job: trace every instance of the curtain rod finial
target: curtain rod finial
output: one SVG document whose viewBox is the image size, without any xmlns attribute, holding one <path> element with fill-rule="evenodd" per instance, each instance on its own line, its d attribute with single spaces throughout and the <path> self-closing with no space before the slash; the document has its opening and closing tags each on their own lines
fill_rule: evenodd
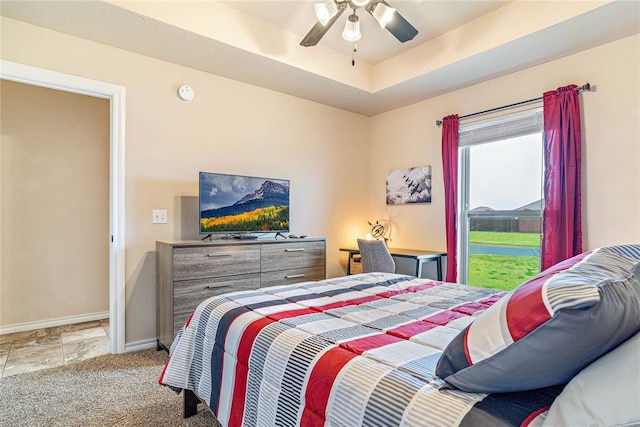
<svg viewBox="0 0 640 427">
<path fill-rule="evenodd" d="M 594 85 L 592 85 L 588 82 L 582 86 L 577 89 L 580 91 L 595 92 L 596 90 L 596 86 Z"/>
<path fill-rule="evenodd" d="M 436 120 L 435 122 L 436 126 L 441 126 L 443 123 L 444 122 L 440 120 Z"/>
</svg>

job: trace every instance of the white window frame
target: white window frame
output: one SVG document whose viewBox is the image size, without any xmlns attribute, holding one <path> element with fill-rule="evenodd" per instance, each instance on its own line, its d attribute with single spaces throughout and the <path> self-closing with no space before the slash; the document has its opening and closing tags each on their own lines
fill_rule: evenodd
<svg viewBox="0 0 640 427">
<path fill-rule="evenodd" d="M 468 242 L 470 218 L 474 216 L 484 216 L 488 214 L 470 213 L 469 208 L 470 160 L 470 148 L 481 144 L 490 143 L 537 133 L 543 133 L 543 123 L 542 102 L 539 101 L 530 105 L 526 108 L 481 119 L 470 120 L 459 125 L 458 160 L 459 175 L 458 180 L 458 246 L 457 250 L 458 256 L 458 283 L 468 283 L 469 277 L 469 257 Z M 526 213 L 519 211 L 500 211 L 499 216 L 542 216 L 542 210 L 533 210 Z"/>
</svg>

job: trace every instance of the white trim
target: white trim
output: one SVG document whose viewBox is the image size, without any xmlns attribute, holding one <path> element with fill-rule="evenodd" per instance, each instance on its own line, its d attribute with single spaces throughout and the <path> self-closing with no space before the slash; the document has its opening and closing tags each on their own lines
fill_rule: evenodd
<svg viewBox="0 0 640 427">
<path fill-rule="evenodd" d="M 131 352 L 150 349 L 153 348 L 157 348 L 157 339 L 150 339 L 148 340 L 137 341 L 132 343 L 128 343 L 125 348 L 125 352 Z"/>
<path fill-rule="evenodd" d="M 540 100 L 533 102 L 523 111 L 503 113 L 495 117 L 483 118 L 467 124 L 459 125 L 460 139 L 458 149 L 458 203 L 457 222 L 458 226 L 457 243 L 457 283 L 469 284 L 469 238 L 471 230 L 469 218 L 476 215 L 485 217 L 516 215 L 517 211 L 498 210 L 474 215 L 470 210 L 471 148 L 483 144 L 490 144 L 528 135 L 534 135 L 543 132 L 543 112 Z M 536 211 L 532 210 L 527 214 L 520 214 L 516 216 L 535 216 Z M 542 174 L 544 175 L 544 163 Z"/>
<path fill-rule="evenodd" d="M 110 353 L 121 353 L 125 351 L 125 296 L 124 221 L 125 215 L 124 204 L 125 198 L 124 183 L 125 115 L 125 87 L 21 64 L 0 60 L 0 77 L 7 80 L 100 98 L 110 99 L 110 196 L 109 229 L 114 241 L 110 244 L 109 261 L 109 289 Z"/>
<path fill-rule="evenodd" d="M 109 311 L 74 316 L 70 316 L 40 321 L 29 322 L 0 327 L 0 335 L 8 334 L 27 331 L 54 327 L 99 320 L 105 319 L 109 319 Z"/>
</svg>

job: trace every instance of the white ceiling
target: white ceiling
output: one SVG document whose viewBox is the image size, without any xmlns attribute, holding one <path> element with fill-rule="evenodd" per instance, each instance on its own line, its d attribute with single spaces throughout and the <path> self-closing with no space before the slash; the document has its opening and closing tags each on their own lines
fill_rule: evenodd
<svg viewBox="0 0 640 427">
<path fill-rule="evenodd" d="M 640 1 L 613 1 L 530 1 L 460 1 L 454 0 L 388 1 L 420 32 L 413 41 L 402 44 L 365 12 L 360 11 L 362 38 L 358 43 L 355 66 L 351 67 L 351 45 L 340 37 L 347 15 L 342 16 L 315 47 L 302 47 L 298 43 L 315 23 L 313 1 L 190 1 L 186 0 L 142 1 L 23 1 L 1 0 L 0 13 L 7 17 L 131 51 L 369 116 L 388 111 L 464 87 L 635 34 L 640 33 Z"/>
</svg>

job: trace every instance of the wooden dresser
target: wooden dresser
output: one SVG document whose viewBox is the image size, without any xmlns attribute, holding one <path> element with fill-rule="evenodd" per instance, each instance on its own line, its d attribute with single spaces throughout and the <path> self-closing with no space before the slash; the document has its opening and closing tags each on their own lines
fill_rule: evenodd
<svg viewBox="0 0 640 427">
<path fill-rule="evenodd" d="M 158 348 L 169 349 L 175 336 L 199 303 L 212 296 L 228 292 L 301 282 L 326 279 L 326 257 L 325 238 L 306 238 L 305 239 L 269 240 L 216 240 L 209 242 L 190 241 L 186 242 L 156 242 L 157 289 L 156 304 L 156 331 Z"/>
</svg>

